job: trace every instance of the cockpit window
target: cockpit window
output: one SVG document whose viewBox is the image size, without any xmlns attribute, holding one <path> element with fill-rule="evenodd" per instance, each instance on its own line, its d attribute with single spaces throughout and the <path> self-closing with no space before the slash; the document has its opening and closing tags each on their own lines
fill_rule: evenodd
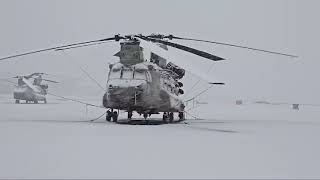
<svg viewBox="0 0 320 180">
<path fill-rule="evenodd" d="M 121 77 L 119 78 L 129 79 L 133 79 L 133 71 L 130 69 L 122 69 L 121 72 Z"/>
<path fill-rule="evenodd" d="M 127 68 L 123 67 L 119 68 L 114 68 L 110 73 L 109 79 L 131 79 L 144 80 L 148 79 L 146 77 L 147 70 L 145 69 L 140 69 L 133 67 L 135 68 Z"/>
</svg>

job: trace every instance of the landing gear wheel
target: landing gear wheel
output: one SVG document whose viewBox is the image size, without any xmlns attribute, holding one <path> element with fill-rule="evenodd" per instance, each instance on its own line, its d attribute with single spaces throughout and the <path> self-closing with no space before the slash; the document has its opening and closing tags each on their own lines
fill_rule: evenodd
<svg viewBox="0 0 320 180">
<path fill-rule="evenodd" d="M 144 113 L 143 116 L 145 120 L 147 119 L 148 115 L 147 113 Z"/>
<path fill-rule="evenodd" d="M 110 123 L 112 116 L 112 112 L 108 110 L 106 114 L 106 121 L 109 121 Z"/>
<path fill-rule="evenodd" d="M 47 100 L 45 98 L 44 100 L 44 104 L 47 104 Z"/>
<path fill-rule="evenodd" d="M 113 122 L 117 122 L 118 118 L 118 114 L 117 111 L 114 111 L 112 114 L 112 116 Z"/>
<path fill-rule="evenodd" d="M 148 114 L 146 113 L 144 113 L 143 116 L 145 120 L 145 124 L 148 125 L 149 124 L 149 120 L 147 120 Z"/>
<path fill-rule="evenodd" d="M 132 119 L 132 115 L 133 115 L 132 111 L 128 111 L 128 120 L 131 120 Z"/>
<path fill-rule="evenodd" d="M 184 113 L 185 112 L 179 112 L 179 113 L 178 117 L 179 115 L 179 121 L 184 121 L 185 120 Z"/>
<path fill-rule="evenodd" d="M 37 104 L 38 104 L 38 100 L 35 100 L 34 103 Z"/>
<path fill-rule="evenodd" d="M 15 103 L 18 104 L 21 102 L 19 100 L 15 100 Z"/>
<path fill-rule="evenodd" d="M 163 116 L 162 120 L 164 124 L 167 124 L 168 115 L 165 111 L 163 114 Z"/>
<path fill-rule="evenodd" d="M 171 112 L 169 114 L 169 122 L 172 123 L 174 119 L 174 114 L 175 113 Z"/>
</svg>

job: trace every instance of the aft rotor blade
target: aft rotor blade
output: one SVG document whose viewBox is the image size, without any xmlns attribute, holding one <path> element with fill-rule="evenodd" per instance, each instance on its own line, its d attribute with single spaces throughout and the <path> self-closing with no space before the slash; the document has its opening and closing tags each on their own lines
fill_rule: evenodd
<svg viewBox="0 0 320 180">
<path fill-rule="evenodd" d="M 113 38 L 108 38 L 104 39 L 89 41 L 76 43 L 60 46 L 58 46 L 50 48 L 42 49 L 28 52 L 14 55 L 1 58 L 0 57 L 0 61 L 10 59 L 19 57 L 33 54 L 49 51 L 52 51 L 58 49 L 67 48 L 69 47 L 83 45 L 93 43 L 108 41 L 112 40 L 116 40 L 118 38 L 116 37 L 111 37 Z"/>
<path fill-rule="evenodd" d="M 59 83 L 59 82 L 51 80 L 45 79 L 41 79 L 44 81 L 55 83 Z"/>
<path fill-rule="evenodd" d="M 155 43 L 159 43 L 176 48 L 182 50 L 186 51 L 199 56 L 215 61 L 225 60 L 223 58 L 210 54 L 206 52 L 202 51 L 189 47 L 175 43 L 170 42 L 161 40 L 160 39 L 150 38 L 145 36 L 139 35 L 135 37 L 148 41 L 150 41 Z"/>
<path fill-rule="evenodd" d="M 225 85 L 225 83 L 210 83 L 208 84 L 215 85 Z"/>
<path fill-rule="evenodd" d="M 201 40 L 197 39 L 187 38 L 177 37 L 172 35 L 168 35 L 170 36 L 166 36 L 170 39 L 188 40 L 192 41 L 203 42 L 214 44 L 220 45 L 233 47 L 245 49 L 256 51 L 260 51 L 261 52 L 273 54 L 285 56 L 293 58 L 298 58 L 298 56 L 277 52 L 266 50 L 260 49 L 244 46 L 232 44 L 219 42 L 215 41 Z"/>
</svg>

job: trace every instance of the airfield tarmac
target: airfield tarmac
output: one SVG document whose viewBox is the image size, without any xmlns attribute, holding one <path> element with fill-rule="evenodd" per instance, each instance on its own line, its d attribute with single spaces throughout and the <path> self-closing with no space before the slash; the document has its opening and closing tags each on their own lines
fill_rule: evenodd
<svg viewBox="0 0 320 180">
<path fill-rule="evenodd" d="M 232 104 L 213 104 L 205 105 L 193 113 L 206 118 L 202 120 L 187 120 L 187 124 L 170 124 L 145 126 L 135 125 L 122 125 L 105 122 L 103 118 L 94 122 L 87 122 L 101 115 L 105 110 L 98 109 L 71 102 L 48 98 L 48 104 L 14 104 L 10 96 L 0 96 L 0 178 L 320 178 L 320 140 L 320 109 L 309 107 L 296 111 L 284 106 L 250 105 L 237 106 Z M 100 99 L 92 99 L 87 101 L 100 104 Z M 125 114 L 120 114 L 121 118 L 125 117 Z"/>
</svg>

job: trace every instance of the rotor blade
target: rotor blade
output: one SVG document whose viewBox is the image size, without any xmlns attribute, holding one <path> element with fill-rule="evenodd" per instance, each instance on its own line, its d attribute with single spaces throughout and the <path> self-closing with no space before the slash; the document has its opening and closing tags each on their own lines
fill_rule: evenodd
<svg viewBox="0 0 320 180">
<path fill-rule="evenodd" d="M 150 38 L 145 36 L 139 35 L 135 37 L 148 41 L 150 41 L 155 43 L 159 43 L 176 48 L 182 50 L 186 51 L 199 56 L 215 61 L 225 60 L 223 58 L 216 56 L 213 55 L 206 52 L 202 51 L 189 47 L 175 43 L 170 42 L 161 40 L 160 39 Z"/>
<path fill-rule="evenodd" d="M 36 88 L 38 87 L 35 86 L 25 78 L 22 78 L 22 81 L 36 93 L 40 93 L 40 90 Z"/>
<path fill-rule="evenodd" d="M 103 44 L 108 42 L 110 41 L 103 41 L 105 42 L 100 42 L 87 44 L 75 46 L 70 47 L 62 48 L 55 49 L 55 51 L 62 51 L 66 50 L 79 48 L 84 47 L 93 46 Z"/>
<path fill-rule="evenodd" d="M 212 82 L 212 80 L 205 71 L 201 68 L 197 68 L 197 65 L 196 67 L 188 65 L 189 64 L 185 62 L 190 62 L 190 61 L 182 59 L 174 55 L 174 53 L 172 52 L 167 51 L 161 48 L 157 45 L 156 44 L 146 40 L 141 40 L 140 45 L 140 46 L 144 48 L 144 54 L 146 59 L 149 59 L 151 55 L 149 54 L 154 53 L 163 58 L 173 62 L 176 65 L 182 68 L 188 72 L 192 75 L 203 80 L 207 82 L 207 83 Z"/>
<path fill-rule="evenodd" d="M 59 82 L 51 80 L 45 79 L 41 79 L 44 81 L 55 83 L 59 83 Z"/>
<path fill-rule="evenodd" d="M 101 42 L 113 40 L 117 40 L 117 37 L 111 37 L 113 38 L 109 38 L 97 40 L 83 42 L 75 43 L 67 45 L 60 46 L 49 48 L 37 50 L 24 53 L 0 58 L 0 61 L 8 59 L 16 58 L 19 57 L 29 55 L 43 52 L 50 51 L 58 49 L 65 48 L 69 47 L 82 45 L 87 44 L 99 42 Z"/>
<path fill-rule="evenodd" d="M 35 76 L 37 76 L 48 75 L 45 73 L 33 73 L 27 76 L 23 76 L 26 78 L 31 78 Z"/>
<path fill-rule="evenodd" d="M 225 85 L 225 83 L 210 83 L 208 84 L 215 85 Z"/>
<path fill-rule="evenodd" d="M 170 39 L 188 40 L 192 41 L 203 42 L 215 44 L 226 46 L 229 46 L 239 48 L 251 50 L 255 51 L 259 51 L 261 52 L 273 54 L 285 56 L 293 58 L 298 58 L 298 56 L 294 55 L 287 54 L 283 53 L 277 52 L 266 50 L 254 48 L 249 47 L 245 46 L 238 45 L 226 43 L 219 42 L 213 41 L 201 40 L 197 39 L 187 38 L 177 37 L 172 35 L 168 35 L 170 36 L 166 36 Z"/>
</svg>

